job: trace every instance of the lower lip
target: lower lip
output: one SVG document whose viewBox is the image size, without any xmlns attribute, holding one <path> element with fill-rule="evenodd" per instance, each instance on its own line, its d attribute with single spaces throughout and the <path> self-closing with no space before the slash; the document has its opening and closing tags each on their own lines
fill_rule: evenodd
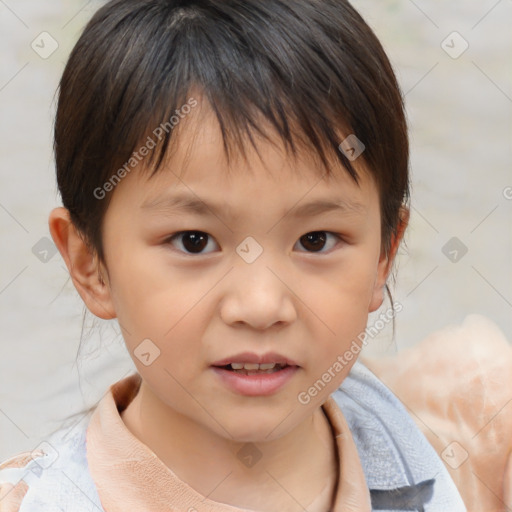
<svg viewBox="0 0 512 512">
<path fill-rule="evenodd" d="M 228 370 L 218 367 L 213 367 L 214 371 L 230 389 L 237 393 L 248 396 L 267 396 L 275 393 L 283 387 L 295 374 L 300 367 L 295 366 L 288 366 L 285 368 L 273 373 L 266 374 L 266 373 L 247 375 Z"/>
</svg>

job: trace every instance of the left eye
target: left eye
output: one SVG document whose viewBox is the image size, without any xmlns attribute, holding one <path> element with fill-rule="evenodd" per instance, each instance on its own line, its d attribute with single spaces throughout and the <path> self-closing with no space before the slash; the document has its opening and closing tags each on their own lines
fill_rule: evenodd
<svg viewBox="0 0 512 512">
<path fill-rule="evenodd" d="M 327 240 L 330 235 L 331 237 L 331 241 L 334 237 L 334 243 L 331 243 L 329 249 L 336 245 L 336 238 L 338 242 L 341 240 L 340 236 L 330 232 L 324 231 L 316 231 L 305 234 L 297 241 L 307 249 L 312 249 L 307 252 L 328 252 L 320 250 L 327 245 Z"/>
</svg>

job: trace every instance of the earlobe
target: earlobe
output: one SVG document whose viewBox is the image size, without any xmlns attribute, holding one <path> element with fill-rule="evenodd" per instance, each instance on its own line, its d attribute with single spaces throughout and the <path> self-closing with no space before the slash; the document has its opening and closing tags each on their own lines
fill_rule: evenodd
<svg viewBox="0 0 512 512">
<path fill-rule="evenodd" d="M 392 265 L 408 224 L 410 214 L 409 209 L 404 206 L 402 206 L 400 210 L 400 220 L 396 230 L 396 234 L 392 237 L 389 251 L 387 255 L 382 250 L 378 265 L 377 274 L 373 292 L 369 307 L 369 312 L 373 312 L 380 308 L 384 300 L 384 292 L 387 280 L 392 267 Z"/>
<path fill-rule="evenodd" d="M 110 288 L 105 270 L 99 262 L 96 254 L 91 251 L 71 221 L 69 212 L 66 208 L 60 207 L 51 211 L 49 218 L 49 228 L 52 238 L 65 262 L 74 285 L 87 307 L 93 314 L 103 319 L 111 319 L 116 317 L 111 296 Z"/>
</svg>

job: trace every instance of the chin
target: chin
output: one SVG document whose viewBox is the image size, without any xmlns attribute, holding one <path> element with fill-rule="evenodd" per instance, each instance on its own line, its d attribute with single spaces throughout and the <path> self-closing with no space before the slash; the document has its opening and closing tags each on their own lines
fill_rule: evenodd
<svg viewBox="0 0 512 512">
<path fill-rule="evenodd" d="M 264 419 L 261 413 L 249 414 L 245 418 L 235 417 L 230 418 L 229 421 L 224 420 L 220 423 L 226 429 L 217 433 L 231 441 L 241 443 L 261 443 L 270 442 L 284 436 L 289 430 L 283 431 L 283 420 L 286 415 L 282 418 L 278 418 L 269 414 L 269 418 Z M 230 434 L 226 435 L 226 430 Z"/>
</svg>

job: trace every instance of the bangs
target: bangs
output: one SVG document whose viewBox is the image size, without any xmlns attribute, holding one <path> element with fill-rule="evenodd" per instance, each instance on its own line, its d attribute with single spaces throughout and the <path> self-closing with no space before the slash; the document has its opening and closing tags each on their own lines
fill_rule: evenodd
<svg viewBox="0 0 512 512">
<path fill-rule="evenodd" d="M 138 149 L 144 147 L 142 171 L 157 172 L 172 149 L 194 106 L 195 93 L 205 100 L 218 121 L 228 162 L 235 152 L 246 156 L 247 141 L 259 152 L 255 140 L 256 136 L 272 142 L 270 135 L 277 134 L 289 154 L 296 156 L 299 148 L 318 156 L 328 176 L 337 161 L 357 184 L 358 176 L 351 159 L 339 145 L 348 137 L 355 136 L 365 147 L 356 164 L 362 163 L 376 182 L 380 194 L 384 239 L 395 228 L 399 209 L 408 196 L 408 148 L 407 129 L 400 90 L 390 64 L 376 36 L 349 3 L 341 0 L 276 0 L 265 2 L 257 0 L 115 0 L 109 2 L 94 15 L 72 51 L 61 81 L 55 128 L 55 150 L 59 190 L 76 226 L 84 232 L 96 247 L 100 247 L 100 224 L 111 194 L 97 205 L 94 190 L 121 173 Z"/>
<path fill-rule="evenodd" d="M 314 2 L 300 2 L 293 10 L 283 2 L 217 2 L 187 1 L 186 6 L 176 7 L 181 2 L 129 1 L 118 1 L 96 22 L 101 31 L 94 35 L 95 46 L 107 50 L 100 58 L 90 47 L 75 50 L 89 55 L 90 61 L 83 60 L 84 69 L 89 69 L 89 82 L 98 88 L 91 92 L 96 104 L 88 119 L 98 133 L 94 146 L 102 145 L 103 168 L 108 173 L 127 162 L 135 151 L 150 137 L 157 145 L 143 161 L 156 172 L 160 168 L 177 127 L 171 120 L 190 99 L 192 91 L 197 91 L 207 100 L 218 120 L 228 161 L 235 150 L 245 156 L 245 144 L 248 139 L 256 150 L 253 133 L 270 140 L 263 124 L 270 125 L 281 139 L 286 149 L 296 156 L 298 146 L 309 149 L 317 153 L 328 174 L 332 157 L 336 157 L 357 183 L 357 174 L 348 158 L 338 147 L 344 138 L 354 132 L 359 139 L 367 139 L 373 123 L 371 116 L 358 120 L 354 114 L 355 109 L 371 112 L 371 105 L 354 77 L 354 68 L 347 60 L 349 49 L 338 46 L 324 34 L 325 30 L 315 29 L 315 21 L 329 24 L 328 13 L 320 14 L 314 7 Z M 114 33 L 117 44 L 110 44 Z M 363 78 L 370 84 L 370 76 Z"/>
<path fill-rule="evenodd" d="M 296 47 L 304 47 L 304 40 L 293 41 L 306 27 L 286 29 L 276 22 L 282 19 L 278 8 L 285 8 L 278 1 L 269 12 L 261 4 L 251 5 L 246 13 L 241 9 L 231 12 L 228 5 L 217 11 L 211 3 L 202 8 L 190 1 L 188 7 L 182 7 L 169 14 L 169 28 L 157 27 L 163 38 L 158 42 L 152 37 L 152 52 L 146 55 L 145 67 L 135 70 L 135 83 L 143 84 L 147 75 L 155 77 L 146 96 L 147 104 L 128 112 L 128 119 L 140 115 L 140 121 L 132 124 L 134 131 L 130 138 L 132 142 L 153 138 L 160 127 L 171 124 L 174 128 L 165 131 L 155 151 L 150 154 L 148 162 L 154 173 L 159 169 L 173 136 L 183 121 L 176 125 L 169 121 L 188 104 L 195 93 L 207 101 L 218 121 L 228 162 L 232 154 L 239 152 L 246 158 L 245 144 L 248 140 L 256 151 L 255 134 L 272 143 L 267 126 L 279 137 L 288 152 L 296 157 L 298 148 L 306 148 L 317 153 L 328 175 L 331 171 L 329 163 L 334 155 L 357 182 L 357 175 L 350 161 L 338 147 L 344 136 L 351 133 L 350 123 L 345 125 L 347 118 L 353 118 L 346 109 L 337 109 L 341 104 L 334 83 L 339 81 L 328 66 L 322 68 L 320 73 L 311 73 L 312 66 L 319 67 L 318 54 L 303 52 L 298 60 Z M 266 21 L 266 39 L 261 38 L 261 24 Z M 133 91 L 136 96 L 143 96 L 142 91 Z M 137 127 L 145 126 L 142 136 Z M 243 15 L 245 26 L 238 25 Z"/>
</svg>

